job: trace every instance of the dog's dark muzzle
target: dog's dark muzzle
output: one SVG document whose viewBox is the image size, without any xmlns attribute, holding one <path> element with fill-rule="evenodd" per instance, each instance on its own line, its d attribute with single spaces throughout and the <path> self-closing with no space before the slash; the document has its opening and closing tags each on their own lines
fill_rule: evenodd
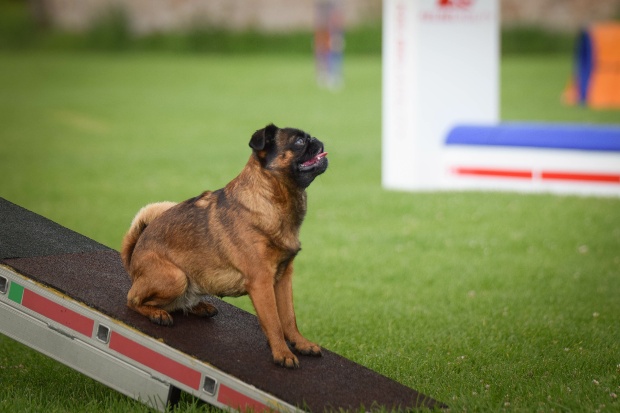
<svg viewBox="0 0 620 413">
<path fill-rule="evenodd" d="M 317 169 L 323 169 L 318 173 L 322 173 L 326 169 L 328 161 L 326 157 L 328 153 L 324 151 L 324 146 L 319 140 L 313 139 L 311 147 L 313 149 L 310 152 L 314 154 L 310 158 L 305 160 L 299 164 L 299 170 L 303 172 L 312 170 Z"/>
</svg>

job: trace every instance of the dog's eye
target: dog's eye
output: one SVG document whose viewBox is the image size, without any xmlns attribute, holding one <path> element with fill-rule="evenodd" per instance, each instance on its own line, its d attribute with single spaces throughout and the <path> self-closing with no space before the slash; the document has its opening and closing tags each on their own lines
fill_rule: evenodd
<svg viewBox="0 0 620 413">
<path fill-rule="evenodd" d="M 303 137 L 299 137 L 295 142 L 296 147 L 297 146 L 301 146 L 305 145 L 305 139 Z"/>
</svg>

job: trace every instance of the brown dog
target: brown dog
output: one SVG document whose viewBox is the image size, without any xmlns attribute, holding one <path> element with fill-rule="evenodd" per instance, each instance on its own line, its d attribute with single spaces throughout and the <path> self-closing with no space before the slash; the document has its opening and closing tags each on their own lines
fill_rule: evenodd
<svg viewBox="0 0 620 413">
<path fill-rule="evenodd" d="M 128 295 L 128 306 L 158 324 L 171 326 L 173 322 L 170 312 L 179 309 L 203 316 L 213 316 L 218 313 L 215 307 L 201 300 L 201 295 L 234 296 L 249 294 L 272 351 L 273 359 L 276 364 L 291 368 L 299 367 L 298 359 L 287 346 L 286 339 L 301 355 L 321 355 L 320 347 L 304 338 L 298 330 L 293 305 L 292 285 L 293 261 L 300 249 L 299 231 L 306 212 L 306 189 L 314 178 L 326 170 L 328 163 L 322 142 L 300 130 L 290 128 L 280 129 L 272 124 L 253 133 L 249 145 L 254 150 L 242 172 L 221 190 L 204 192 L 199 196 L 180 203 L 165 202 L 148 205 L 138 212 L 123 240 L 121 257 L 133 283 Z"/>
</svg>

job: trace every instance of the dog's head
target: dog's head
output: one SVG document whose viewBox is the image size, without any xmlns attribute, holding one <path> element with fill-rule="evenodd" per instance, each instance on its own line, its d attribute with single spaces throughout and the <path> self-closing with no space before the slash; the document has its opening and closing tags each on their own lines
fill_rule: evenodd
<svg viewBox="0 0 620 413">
<path fill-rule="evenodd" d="M 281 129 L 271 124 L 263 129 L 257 130 L 253 135 L 249 144 L 262 167 L 269 170 L 286 174 L 301 188 L 307 188 L 315 177 L 323 173 L 327 169 L 328 163 L 323 143 L 319 140 L 298 129 L 290 128 Z"/>
</svg>

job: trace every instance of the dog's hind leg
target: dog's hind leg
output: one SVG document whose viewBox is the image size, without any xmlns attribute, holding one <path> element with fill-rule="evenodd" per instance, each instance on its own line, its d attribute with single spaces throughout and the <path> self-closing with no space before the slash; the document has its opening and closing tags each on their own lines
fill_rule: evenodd
<svg viewBox="0 0 620 413">
<path fill-rule="evenodd" d="M 200 301 L 200 302 L 189 310 L 190 313 L 197 315 L 201 317 L 213 317 L 218 314 L 218 309 L 213 305 L 204 301 Z"/>
<path fill-rule="evenodd" d="M 173 324 L 173 319 L 167 310 L 172 311 L 176 309 L 175 304 L 186 292 L 188 284 L 186 274 L 173 263 L 154 254 L 149 254 L 137 262 L 132 263 L 133 284 L 127 295 L 127 303 L 128 307 L 149 318 L 151 322 L 161 325 L 169 326 Z"/>
</svg>

